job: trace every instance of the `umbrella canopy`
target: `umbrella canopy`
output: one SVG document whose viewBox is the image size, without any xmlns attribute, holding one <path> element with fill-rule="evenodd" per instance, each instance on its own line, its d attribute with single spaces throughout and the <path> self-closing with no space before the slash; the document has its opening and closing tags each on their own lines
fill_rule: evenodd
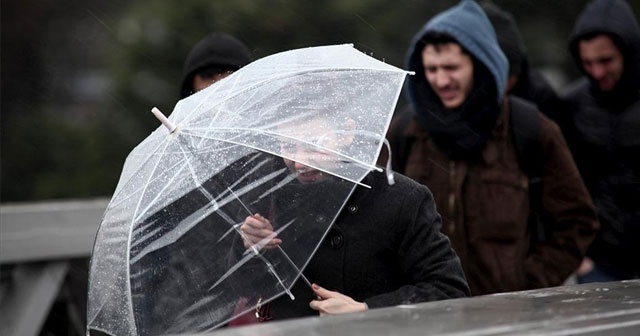
<svg viewBox="0 0 640 336">
<path fill-rule="evenodd" d="M 406 72 L 361 53 L 348 44 L 292 50 L 257 60 L 208 88 L 178 102 L 168 119 L 128 155 L 116 190 L 99 227 L 91 260 L 88 305 L 88 329 L 115 335 L 156 334 L 205 331 L 223 325 L 236 316 L 286 293 L 297 279 L 355 187 L 375 166 Z M 259 243 L 245 250 L 239 228 L 246 217 L 258 213 L 271 221 L 282 243 L 277 249 L 266 249 Z"/>
</svg>

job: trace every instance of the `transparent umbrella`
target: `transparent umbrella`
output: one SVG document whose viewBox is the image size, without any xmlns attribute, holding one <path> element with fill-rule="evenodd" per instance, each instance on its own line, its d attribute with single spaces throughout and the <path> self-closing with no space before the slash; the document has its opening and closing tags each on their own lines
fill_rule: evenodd
<svg viewBox="0 0 640 336">
<path fill-rule="evenodd" d="M 301 273 L 355 187 L 375 166 L 396 103 L 407 72 L 374 59 L 348 45 L 336 45 L 287 51 L 257 60 L 212 86 L 178 102 L 168 119 L 154 109 L 164 125 L 153 132 L 128 155 L 116 189 L 99 227 L 91 260 L 88 305 L 88 332 L 117 335 L 143 335 L 205 331 L 224 325 L 234 318 L 282 295 L 295 299 L 288 290 L 301 278 Z M 267 240 L 245 248 L 239 227 L 246 217 L 257 213 L 269 219 L 282 242 L 277 248 L 265 248 Z"/>
</svg>

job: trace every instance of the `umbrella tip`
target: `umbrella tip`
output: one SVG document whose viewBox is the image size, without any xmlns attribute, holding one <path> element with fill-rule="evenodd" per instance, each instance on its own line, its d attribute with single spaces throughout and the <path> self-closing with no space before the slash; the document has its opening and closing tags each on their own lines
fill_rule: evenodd
<svg viewBox="0 0 640 336">
<path fill-rule="evenodd" d="M 168 129 L 170 133 L 173 133 L 177 127 L 177 126 L 170 121 L 157 107 L 152 107 L 151 111 L 157 119 L 159 119 L 164 126 Z"/>
</svg>

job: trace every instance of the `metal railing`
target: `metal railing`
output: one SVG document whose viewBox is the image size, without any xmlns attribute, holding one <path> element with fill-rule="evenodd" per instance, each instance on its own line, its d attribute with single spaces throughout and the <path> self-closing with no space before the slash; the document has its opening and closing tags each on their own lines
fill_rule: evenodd
<svg viewBox="0 0 640 336">
<path fill-rule="evenodd" d="M 501 294 L 380 309 L 332 318 L 311 318 L 270 323 L 234 329 L 220 330 L 215 334 L 226 335 L 277 334 L 284 335 L 298 335 L 302 329 L 305 334 L 324 335 L 344 334 L 353 335 L 422 335 L 429 334 L 470 335 L 537 334 L 560 335 L 578 334 L 601 335 L 636 335 L 640 327 L 640 280 L 602 284 L 570 285 L 539 290 Z M 62 304 L 55 308 L 65 310 L 68 331 L 57 335 L 85 335 L 85 325 L 86 285 L 89 259 L 99 224 L 109 199 L 86 200 L 0 205 L 0 335 L 7 336 L 17 335 L 24 336 L 48 334 L 45 324 L 50 318 L 57 302 Z M 81 298 L 74 303 L 73 290 Z"/>
<path fill-rule="evenodd" d="M 69 276 L 78 260 L 86 260 L 90 257 L 96 232 L 109 199 L 94 199 L 92 200 L 79 200 L 0 205 L 0 335 L 18 335 L 22 336 L 39 335 L 56 301 L 67 298 L 63 308 L 69 320 L 69 335 L 84 335 L 85 298 L 87 269 L 81 267 L 75 277 Z M 74 291 L 79 292 L 80 301 L 70 299 Z M 81 284 L 72 283 L 74 279 Z"/>
</svg>

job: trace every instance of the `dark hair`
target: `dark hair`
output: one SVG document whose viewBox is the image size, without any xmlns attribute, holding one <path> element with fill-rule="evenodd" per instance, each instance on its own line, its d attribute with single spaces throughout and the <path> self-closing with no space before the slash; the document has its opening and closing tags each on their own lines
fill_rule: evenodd
<svg viewBox="0 0 640 336">
<path fill-rule="evenodd" d="M 216 75 L 221 74 L 227 72 L 232 72 L 236 71 L 240 68 L 236 66 L 206 66 L 208 67 L 203 67 L 198 69 L 194 71 L 194 76 L 199 75 L 205 78 L 211 78 L 215 76 Z"/>
<path fill-rule="evenodd" d="M 621 38 L 617 35 L 602 31 L 593 31 L 579 36 L 576 40 L 576 48 L 580 41 L 589 41 L 599 36 L 606 36 L 610 38 L 613 43 L 620 52 L 624 54 L 626 50 L 625 44 Z"/>
<path fill-rule="evenodd" d="M 461 49 L 464 54 L 471 55 L 458 41 L 455 37 L 447 33 L 438 31 L 429 31 L 422 37 L 420 41 L 422 42 L 422 49 L 429 45 L 432 45 L 439 52 L 440 46 L 453 43 L 459 45 Z"/>
</svg>

